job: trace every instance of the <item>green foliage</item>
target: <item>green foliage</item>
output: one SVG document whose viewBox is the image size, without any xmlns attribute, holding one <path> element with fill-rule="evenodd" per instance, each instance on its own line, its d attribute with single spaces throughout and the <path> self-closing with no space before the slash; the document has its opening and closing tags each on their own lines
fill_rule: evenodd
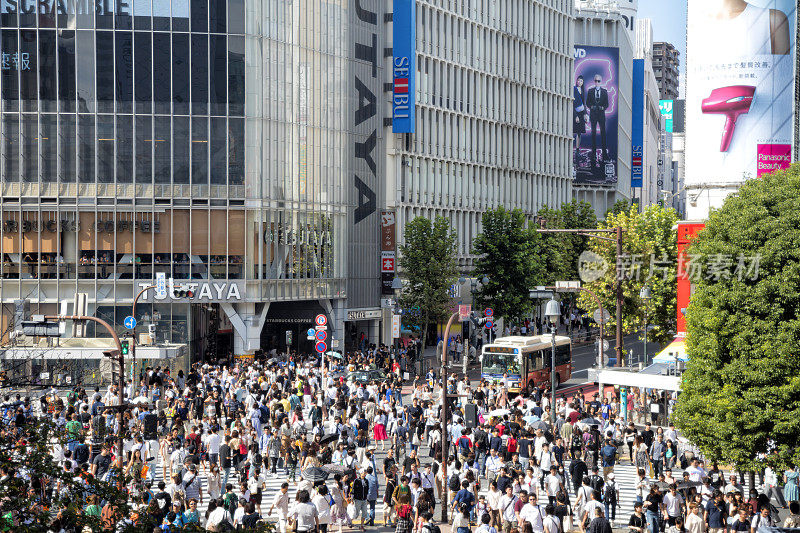
<svg viewBox="0 0 800 533">
<path fill-rule="evenodd" d="M 630 209 L 631 205 L 629 201 L 624 199 L 618 199 L 613 205 L 605 214 L 605 218 L 607 221 L 610 217 L 614 217 L 626 212 Z"/>
<path fill-rule="evenodd" d="M 48 421 L 39 421 L 27 424 L 24 435 L 5 430 L 0 431 L 0 469 L 12 475 L 0 477 L 0 506 L 4 518 L 10 515 L 15 532 L 41 531 L 55 519 L 59 519 L 61 525 L 79 531 L 86 526 L 97 532 L 102 529 L 99 517 L 87 516 L 85 511 L 88 496 L 95 493 L 101 501 L 117 501 L 120 516 L 128 516 L 128 494 L 119 491 L 116 486 L 96 479 L 90 475 L 84 475 L 82 483 L 76 480 L 71 473 L 67 473 L 54 459 L 51 448 L 54 443 L 59 442 L 66 448 L 67 437 L 64 431 Z M 29 484 L 23 473 L 35 481 L 34 487 L 38 486 L 38 480 L 46 479 L 58 489 L 53 491 L 28 490 Z"/>
<path fill-rule="evenodd" d="M 541 246 L 542 240 L 532 224 L 526 222 L 524 213 L 518 209 L 509 211 L 502 207 L 485 212 L 482 217 L 482 232 L 473 240 L 473 253 L 479 256 L 475 263 L 474 273 L 479 279 L 485 276 L 489 278 L 489 283 L 482 286 L 475 296 L 476 308 L 492 307 L 497 317 L 503 317 L 512 319 L 524 316 L 532 309 L 533 303 L 529 296 L 529 290 L 543 281 L 545 273 L 545 264 Z"/>
<path fill-rule="evenodd" d="M 577 267 L 580 254 L 589 247 L 589 237 L 576 234 L 544 234 L 542 244 L 546 261 L 546 284 L 551 285 L 560 280 L 579 280 Z M 583 201 L 572 200 L 571 202 L 562 204 L 561 209 L 555 210 L 544 206 L 538 213 L 539 219 L 546 219 L 546 228 L 551 229 L 592 229 L 597 227 L 597 219 L 591 204 Z"/>
<path fill-rule="evenodd" d="M 676 211 L 652 204 L 639 213 L 636 206 L 616 215 L 610 214 L 599 228 L 613 228 L 619 226 L 623 228 L 622 255 L 620 260 L 623 294 L 623 333 L 629 333 L 642 328 L 646 311 L 650 331 L 647 339 L 664 344 L 672 340 L 676 322 L 677 260 L 677 237 L 673 227 L 677 221 Z M 606 327 L 609 332 L 616 328 L 615 310 L 616 306 L 616 242 L 590 238 L 591 249 L 605 261 L 605 274 L 598 279 L 584 283 L 584 287 L 593 291 L 599 298 L 611 317 Z M 579 306 L 591 313 L 598 307 L 591 295 L 581 292 L 578 298 Z M 639 298 L 640 290 L 646 283 L 651 288 L 651 299 L 646 304 Z M 613 232 L 600 235 L 614 236 Z"/>
<path fill-rule="evenodd" d="M 452 298 L 449 292 L 450 287 L 456 282 L 457 274 L 455 257 L 457 241 L 456 234 L 445 217 L 437 216 L 433 221 L 423 217 L 416 217 L 405 226 L 404 242 L 400 247 L 400 267 L 406 280 L 400 299 L 400 304 L 403 309 L 419 309 L 419 313 L 403 315 L 406 325 L 420 327 L 424 333 L 423 344 L 426 340 L 429 323 L 445 320 L 448 316 Z"/>
<path fill-rule="evenodd" d="M 690 275 L 696 264 L 703 266 L 702 275 L 692 278 L 695 288 L 687 313 L 687 350 L 690 355 L 676 411 L 676 424 L 706 455 L 719 461 L 734 464 L 743 471 L 759 470 L 766 463 L 779 470 L 793 464 L 800 464 L 800 448 L 797 444 L 800 431 L 800 256 L 800 165 L 795 164 L 790 169 L 747 181 L 736 195 L 729 196 L 721 209 L 711 214 L 705 228 L 689 246 Z M 739 269 L 739 256 L 758 257 L 758 271 Z M 721 261 L 732 262 L 730 275 L 714 276 L 712 266 Z M 756 455 L 774 449 L 762 462 Z M 746 261 L 746 268 L 755 264 Z"/>
</svg>

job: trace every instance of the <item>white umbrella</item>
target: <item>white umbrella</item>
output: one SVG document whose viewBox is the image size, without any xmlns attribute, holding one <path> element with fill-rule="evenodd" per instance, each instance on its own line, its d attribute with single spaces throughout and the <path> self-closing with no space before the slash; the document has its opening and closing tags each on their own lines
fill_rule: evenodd
<svg viewBox="0 0 800 533">
<path fill-rule="evenodd" d="M 139 396 L 135 398 L 134 398 L 131 403 L 136 404 L 147 404 L 150 402 L 148 398 L 144 396 Z"/>
<path fill-rule="evenodd" d="M 488 413 L 489 418 L 490 417 L 501 417 L 511 412 L 507 409 L 496 409 Z"/>
</svg>

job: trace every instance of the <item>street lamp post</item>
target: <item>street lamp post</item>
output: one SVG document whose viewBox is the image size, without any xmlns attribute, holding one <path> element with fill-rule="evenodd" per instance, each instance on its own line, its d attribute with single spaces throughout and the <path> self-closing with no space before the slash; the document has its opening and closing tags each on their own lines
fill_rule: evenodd
<svg viewBox="0 0 800 533">
<path fill-rule="evenodd" d="M 647 366 L 647 338 L 648 316 L 648 303 L 651 296 L 651 291 L 648 285 L 644 285 L 641 289 L 639 294 L 640 298 L 644 303 L 645 316 L 644 329 L 644 365 Z"/>
<path fill-rule="evenodd" d="M 440 376 L 442 383 L 441 395 L 442 397 L 441 422 L 442 456 L 442 492 L 441 496 L 442 502 L 442 509 L 441 520 L 443 524 L 448 522 L 447 512 L 448 504 L 447 470 L 448 458 L 449 436 L 447 432 L 447 380 L 446 375 L 449 332 L 454 321 L 460 315 L 454 312 L 448 320 L 444 333 L 443 347 L 441 359 Z"/>
<path fill-rule="evenodd" d="M 560 309 L 559 302 L 554 299 L 550 299 L 547 304 L 545 313 L 551 325 L 551 366 L 550 371 L 551 393 L 551 423 L 555 424 L 556 410 L 556 400 L 555 396 L 556 380 L 556 337 L 557 325 L 560 315 Z"/>
</svg>

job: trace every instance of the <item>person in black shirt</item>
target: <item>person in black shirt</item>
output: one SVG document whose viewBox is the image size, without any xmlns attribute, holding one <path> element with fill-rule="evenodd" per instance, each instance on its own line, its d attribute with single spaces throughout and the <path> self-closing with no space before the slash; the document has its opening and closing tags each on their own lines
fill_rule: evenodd
<svg viewBox="0 0 800 533">
<path fill-rule="evenodd" d="M 629 520 L 629 533 L 645 533 L 646 523 L 645 517 L 642 512 L 642 503 L 637 501 L 634 505 L 634 512 L 631 516 Z"/>
<path fill-rule="evenodd" d="M 643 441 L 649 450 L 652 446 L 654 438 L 654 433 L 651 428 L 651 424 L 647 423 L 644 430 L 641 431 L 641 437 Z"/>
<path fill-rule="evenodd" d="M 572 460 L 569 467 L 569 472 L 572 482 L 575 494 L 577 495 L 583 479 L 588 473 L 588 467 L 582 458 L 578 457 Z"/>
<path fill-rule="evenodd" d="M 393 467 L 395 467 L 397 463 L 394 457 L 393 449 L 390 447 L 387 453 L 387 457 L 383 461 L 383 473 L 385 477 L 389 478 L 389 473 Z"/>
</svg>

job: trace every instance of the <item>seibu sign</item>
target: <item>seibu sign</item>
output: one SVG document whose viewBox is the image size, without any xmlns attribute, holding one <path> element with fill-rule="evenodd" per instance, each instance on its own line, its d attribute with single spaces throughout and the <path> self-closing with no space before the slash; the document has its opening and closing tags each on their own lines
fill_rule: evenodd
<svg viewBox="0 0 800 533">
<path fill-rule="evenodd" d="M 168 289 L 164 295 L 159 295 L 157 291 L 153 291 L 152 298 L 150 289 L 144 291 L 142 295 L 143 301 L 159 301 L 170 300 L 196 302 L 218 302 L 241 301 L 241 296 L 244 286 L 242 282 L 227 281 L 215 282 L 190 282 L 192 281 L 183 282 L 176 280 L 174 284 L 185 288 L 194 292 L 194 297 L 172 298 Z M 148 282 L 139 282 L 138 286 L 140 290 L 148 287 L 152 287 L 152 283 Z"/>
</svg>

